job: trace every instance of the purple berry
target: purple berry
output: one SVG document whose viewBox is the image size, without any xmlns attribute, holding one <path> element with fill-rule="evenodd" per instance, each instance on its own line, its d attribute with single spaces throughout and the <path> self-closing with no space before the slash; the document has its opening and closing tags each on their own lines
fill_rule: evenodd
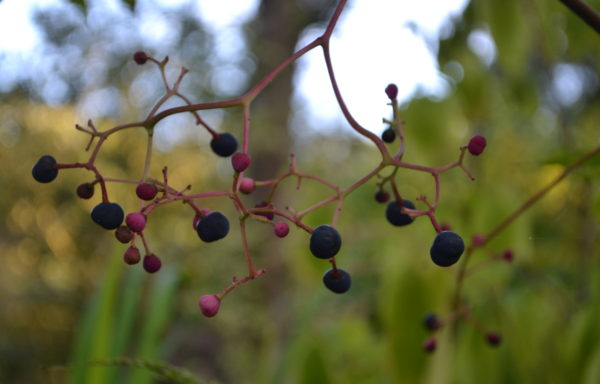
<svg viewBox="0 0 600 384">
<path fill-rule="evenodd" d="M 221 300 L 217 296 L 213 294 L 204 295 L 199 298 L 198 304 L 203 315 L 207 317 L 214 317 L 218 312 L 220 308 L 220 304 Z"/>
<path fill-rule="evenodd" d="M 158 189 L 154 184 L 148 183 L 140 183 L 136 188 L 136 195 L 141 199 L 147 201 L 153 200 L 157 194 L 158 193 Z"/>
<path fill-rule="evenodd" d="M 199 238 L 205 242 L 213 242 L 223 238 L 228 234 L 229 230 L 229 223 L 227 218 L 221 213 L 216 211 L 212 212 L 205 217 L 199 220 L 196 227 Z"/>
<path fill-rule="evenodd" d="M 451 266 L 457 262 L 464 251 L 464 243 L 461 237 L 457 233 L 450 231 L 442 231 L 436 235 L 436 236 L 430 250 L 430 255 L 432 260 L 436 265 L 444 267 Z"/>
<path fill-rule="evenodd" d="M 141 232 L 145 228 L 147 219 L 145 215 L 139 212 L 135 212 L 127 215 L 125 219 L 126 226 L 134 232 Z"/>
<path fill-rule="evenodd" d="M 239 191 L 244 194 L 249 194 L 253 192 L 255 188 L 255 182 L 252 178 L 242 177 L 240 181 L 239 187 Z"/>
<path fill-rule="evenodd" d="M 488 332 L 485 336 L 486 340 L 488 344 L 495 347 L 501 344 L 502 339 L 500 334 L 496 332 Z"/>
<path fill-rule="evenodd" d="M 82 183 L 77 187 L 76 192 L 77 196 L 81 198 L 82 199 L 90 199 L 94 194 L 94 185 L 91 183 Z"/>
<path fill-rule="evenodd" d="M 115 232 L 115 236 L 119 242 L 123 243 L 124 244 L 128 243 L 133 239 L 134 235 L 134 233 L 126 226 L 121 225 L 117 228 Z"/>
<path fill-rule="evenodd" d="M 148 59 L 148 58 L 147 54 L 143 51 L 138 51 L 134 53 L 133 58 L 135 62 L 139 65 L 142 65 L 146 63 Z"/>
<path fill-rule="evenodd" d="M 334 227 L 327 225 L 321 225 L 316 228 L 313 231 L 310 238 L 310 249 L 313 255 L 322 259 L 328 259 L 336 255 L 340 251 L 342 240 L 340 234 Z"/>
<path fill-rule="evenodd" d="M 468 144 L 468 151 L 473 155 L 477 156 L 481 154 L 484 150 L 487 144 L 486 138 L 480 135 L 476 135 L 471 138 Z"/>
<path fill-rule="evenodd" d="M 385 92 L 389 99 L 394 99 L 397 97 L 398 93 L 398 88 L 395 84 L 391 83 L 385 88 Z"/>
<path fill-rule="evenodd" d="M 132 246 L 128 248 L 127 249 L 124 254 L 124 260 L 126 264 L 131 265 L 137 264 L 140 261 L 141 257 L 139 250 L 136 247 Z"/>
<path fill-rule="evenodd" d="M 211 140 L 210 145 L 213 152 L 219 156 L 224 157 L 228 157 L 232 155 L 237 149 L 238 143 L 234 136 L 229 133 L 222 133 L 217 135 Z"/>
<path fill-rule="evenodd" d="M 404 226 L 412 223 L 413 219 L 407 214 L 402 212 L 402 208 L 415 209 L 415 205 L 409 200 L 403 200 L 401 205 L 398 201 L 393 201 L 389 203 L 386 209 L 386 218 L 392 225 L 397 226 Z"/>
<path fill-rule="evenodd" d="M 375 200 L 380 203 L 384 203 L 388 201 L 390 197 L 389 193 L 386 192 L 382 190 L 380 190 L 376 192 L 375 196 Z"/>
<path fill-rule="evenodd" d="M 96 223 L 102 227 L 106 229 L 115 229 L 120 226 L 123 221 L 124 217 L 124 213 L 122 209 L 119 204 L 115 203 L 108 202 L 104 202 L 99 204 L 94 207 L 91 213 L 92 220 Z"/>
<path fill-rule="evenodd" d="M 35 180 L 41 183 L 48 183 L 52 181 L 57 177 L 59 169 L 55 168 L 56 162 L 55 158 L 49 155 L 45 155 L 40 157 L 34 165 L 32 169 L 32 175 Z"/>
<path fill-rule="evenodd" d="M 282 221 L 275 223 L 274 231 L 277 237 L 282 238 L 287 236 L 289 232 L 289 227 L 287 223 L 283 221 Z"/>
<path fill-rule="evenodd" d="M 349 273 L 344 270 L 338 268 L 336 269 L 331 269 L 326 272 L 323 277 L 323 282 L 326 287 L 333 292 L 339 294 L 347 292 L 351 286 L 351 277 Z"/>
<path fill-rule="evenodd" d="M 501 257 L 502 257 L 502 259 L 509 263 L 513 261 L 514 257 L 514 255 L 512 251 L 507 249 L 508 250 L 504 250 Z"/>
<path fill-rule="evenodd" d="M 437 346 L 437 344 L 436 339 L 432 337 L 426 340 L 423 345 L 423 348 L 425 352 L 430 353 L 434 352 Z"/>
<path fill-rule="evenodd" d="M 238 153 L 233 154 L 232 159 L 231 157 L 232 166 L 235 172 L 242 172 L 246 170 L 249 166 L 251 162 L 251 157 L 246 153 L 236 152 Z"/>
<path fill-rule="evenodd" d="M 154 273 L 160 270 L 162 264 L 160 258 L 153 254 L 149 254 L 144 257 L 143 262 L 143 268 L 149 273 Z"/>
</svg>

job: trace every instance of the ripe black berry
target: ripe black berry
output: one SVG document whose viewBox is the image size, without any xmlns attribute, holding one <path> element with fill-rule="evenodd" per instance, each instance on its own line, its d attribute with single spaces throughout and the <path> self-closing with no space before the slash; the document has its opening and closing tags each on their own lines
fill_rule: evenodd
<svg viewBox="0 0 600 384">
<path fill-rule="evenodd" d="M 32 169 L 32 175 L 35 180 L 41 183 L 48 183 L 52 181 L 56 178 L 58 174 L 58 170 L 55 166 L 56 162 L 55 158 L 49 155 L 44 155 L 36 162 Z"/>
<path fill-rule="evenodd" d="M 388 201 L 390 197 L 389 193 L 386 192 L 382 190 L 380 190 L 376 192 L 375 196 L 375 200 L 380 203 L 384 203 Z"/>
<path fill-rule="evenodd" d="M 454 232 L 450 231 L 443 231 L 438 233 L 430 249 L 430 256 L 434 263 L 440 266 L 446 267 L 452 265 L 458 261 L 464 250 L 464 243 L 462 238 Z"/>
<path fill-rule="evenodd" d="M 81 183 L 77 188 L 76 192 L 78 196 L 79 197 L 83 199 L 90 199 L 94 194 L 94 185 L 91 183 Z"/>
<path fill-rule="evenodd" d="M 334 228 L 328 225 L 319 225 L 312 233 L 310 239 L 310 249 L 313 255 L 322 259 L 329 259 L 337 254 L 341 246 L 341 237 L 338 231 Z"/>
<path fill-rule="evenodd" d="M 199 237 L 205 242 L 212 242 L 224 238 L 228 234 L 229 228 L 229 223 L 227 218 L 221 213 L 216 211 L 212 212 L 205 217 L 199 220 L 196 229 Z"/>
<path fill-rule="evenodd" d="M 213 152 L 222 157 L 228 157 L 232 155 L 237 149 L 238 144 L 236 138 L 232 135 L 228 133 L 219 134 L 211 140 L 210 145 Z"/>
<path fill-rule="evenodd" d="M 409 200 L 403 200 L 402 205 L 397 201 L 393 201 L 388 204 L 386 211 L 386 218 L 392 225 L 397 226 L 404 226 L 412 223 L 413 219 L 407 214 L 402 212 L 402 208 L 415 209 L 415 205 Z"/>
<path fill-rule="evenodd" d="M 391 128 L 387 128 L 389 129 L 384 130 L 381 135 L 382 140 L 387 143 L 391 143 L 395 140 L 396 134 L 396 132 Z"/>
<path fill-rule="evenodd" d="M 440 328 L 441 324 L 436 314 L 432 313 L 429 313 L 424 316 L 423 320 L 423 324 L 426 329 L 430 331 L 434 331 Z"/>
<path fill-rule="evenodd" d="M 339 269 L 331 269 L 326 272 L 323 276 L 323 282 L 326 287 L 333 292 L 341 294 L 346 292 L 350 289 L 351 285 L 351 277 L 349 273 L 344 270 L 337 268 Z"/>
<path fill-rule="evenodd" d="M 112 203 L 100 203 L 94 207 L 91 213 L 92 220 L 102 227 L 106 229 L 115 229 L 120 226 L 123 221 L 124 217 L 124 212 L 122 208 L 116 203 Z"/>
</svg>

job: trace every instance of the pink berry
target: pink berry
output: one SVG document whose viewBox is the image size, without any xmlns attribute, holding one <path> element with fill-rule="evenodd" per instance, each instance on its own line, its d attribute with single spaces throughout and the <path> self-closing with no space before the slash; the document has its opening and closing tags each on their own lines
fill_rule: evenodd
<svg viewBox="0 0 600 384">
<path fill-rule="evenodd" d="M 213 294 L 204 295 L 199 298 L 198 304 L 204 316 L 209 317 L 213 317 L 218 313 L 220 306 L 220 300 L 217 296 Z"/>
<path fill-rule="evenodd" d="M 125 220 L 127 226 L 128 228 L 135 232 L 142 232 L 146 225 L 146 217 L 143 213 L 135 212 L 133 213 L 128 214 Z"/>
<path fill-rule="evenodd" d="M 423 348 L 425 352 L 430 353 L 434 352 L 437 346 L 437 344 L 436 339 L 432 337 L 426 340 L 423 345 Z"/>
<path fill-rule="evenodd" d="M 141 199 L 147 201 L 154 199 L 158 192 L 158 188 L 153 184 L 149 183 L 140 183 L 136 188 L 136 195 Z"/>
<path fill-rule="evenodd" d="M 397 97 L 398 93 L 398 88 L 395 84 L 391 83 L 385 88 L 385 92 L 387 96 L 391 99 L 395 99 Z"/>
<path fill-rule="evenodd" d="M 239 187 L 239 191 L 244 194 L 249 194 L 253 192 L 255 188 L 255 182 L 252 178 L 242 177 L 240 181 Z"/>
<path fill-rule="evenodd" d="M 508 250 L 504 250 L 502 254 L 502 259 L 503 259 L 507 262 L 512 262 L 514 258 L 514 255 L 512 251 L 507 249 Z"/>
<path fill-rule="evenodd" d="M 288 235 L 289 231 L 289 227 L 287 223 L 283 221 L 280 221 L 275 224 L 274 231 L 277 237 L 282 238 Z"/>
<path fill-rule="evenodd" d="M 134 53 L 133 58 L 135 62 L 139 65 L 142 65 L 146 63 L 148 59 L 148 58 L 147 54 L 143 51 L 138 51 Z"/>
<path fill-rule="evenodd" d="M 474 236 L 473 234 L 472 241 L 473 245 L 481 245 L 485 240 L 484 236 L 480 234 L 475 234 Z"/>
<path fill-rule="evenodd" d="M 162 264 L 160 258 L 153 254 L 149 254 L 144 257 L 143 262 L 143 266 L 145 270 L 149 273 L 154 273 L 160 270 Z"/>
<path fill-rule="evenodd" d="M 231 160 L 234 171 L 238 172 L 242 172 L 246 170 L 249 166 L 251 162 L 251 157 L 246 153 L 236 152 L 238 153 L 233 154 Z"/>
<path fill-rule="evenodd" d="M 471 138 L 468 144 L 468 149 L 471 154 L 477 156 L 481 154 L 484 150 L 487 144 L 487 143 L 486 139 L 482 136 L 480 135 L 476 135 Z"/>
<path fill-rule="evenodd" d="M 127 249 L 124 254 L 124 260 L 126 264 L 132 265 L 136 264 L 140 261 L 141 257 L 139 250 L 136 247 L 132 246 L 128 248 Z"/>
</svg>

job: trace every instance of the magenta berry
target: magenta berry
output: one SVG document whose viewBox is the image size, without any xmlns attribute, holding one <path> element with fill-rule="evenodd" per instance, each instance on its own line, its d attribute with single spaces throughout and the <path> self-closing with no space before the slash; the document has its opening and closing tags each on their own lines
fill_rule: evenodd
<svg viewBox="0 0 600 384">
<path fill-rule="evenodd" d="M 249 166 L 251 162 L 251 157 L 246 153 L 236 152 L 238 153 L 233 154 L 232 159 L 231 157 L 232 166 L 235 172 L 242 172 L 246 170 Z"/>
<path fill-rule="evenodd" d="M 473 245 L 477 246 L 483 244 L 485 240 L 485 238 L 483 235 L 479 234 L 475 234 L 474 236 L 473 234 L 472 241 Z"/>
<path fill-rule="evenodd" d="M 398 88 L 396 84 L 391 83 L 385 88 L 385 92 L 388 97 L 388 98 L 393 99 L 397 98 L 398 92 Z"/>
<path fill-rule="evenodd" d="M 501 344 L 502 339 L 500 334 L 496 332 L 487 332 L 485 336 L 486 340 L 488 344 L 495 347 Z"/>
<path fill-rule="evenodd" d="M 288 235 L 289 231 L 289 227 L 287 223 L 283 221 L 282 221 L 275 223 L 274 231 L 277 237 L 282 238 Z"/>
<path fill-rule="evenodd" d="M 146 225 L 146 216 L 143 214 L 139 212 L 135 212 L 133 213 L 129 213 L 125 219 L 125 222 L 128 228 L 129 228 L 134 232 L 142 232 Z"/>
<path fill-rule="evenodd" d="M 477 156 L 481 154 L 484 150 L 487 144 L 486 138 L 480 135 L 476 135 L 471 138 L 468 144 L 468 151 L 473 155 Z"/>
<path fill-rule="evenodd" d="M 115 236 L 119 242 L 123 243 L 124 244 L 128 243 L 133 239 L 134 235 L 134 233 L 126 226 L 121 225 L 117 228 L 115 232 Z"/>
<path fill-rule="evenodd" d="M 94 185 L 90 183 L 82 183 L 77 187 L 76 192 L 77 196 L 81 198 L 82 199 L 90 199 L 94 194 Z"/>
<path fill-rule="evenodd" d="M 504 250 L 501 256 L 504 261 L 509 262 L 509 263 L 513 261 L 514 257 L 514 255 L 512 251 L 507 249 L 508 250 Z"/>
<path fill-rule="evenodd" d="M 389 193 L 386 192 L 382 190 L 380 190 L 376 192 L 375 196 L 375 200 L 380 203 L 384 203 L 388 201 L 390 197 Z"/>
<path fill-rule="evenodd" d="M 41 183 L 48 183 L 52 181 L 57 177 L 59 169 L 55 168 L 56 162 L 55 158 L 49 155 L 45 155 L 40 157 L 33 167 L 32 170 L 32 175 L 35 180 Z"/>
<path fill-rule="evenodd" d="M 213 294 L 204 295 L 199 298 L 198 304 L 201 311 L 204 316 L 209 317 L 214 317 L 218 312 L 220 308 L 220 304 L 221 300 L 217 296 Z"/>
<path fill-rule="evenodd" d="M 140 261 L 141 257 L 139 250 L 136 247 L 132 246 L 128 248 L 127 249 L 124 254 L 124 260 L 126 264 L 132 265 L 136 264 Z"/>
<path fill-rule="evenodd" d="M 255 188 L 255 182 L 252 178 L 242 177 L 240 181 L 239 187 L 239 191 L 244 194 L 249 194 L 253 192 Z"/>
<path fill-rule="evenodd" d="M 428 353 L 431 353 L 435 351 L 437 346 L 437 342 L 435 338 L 434 339 L 433 337 L 428 339 L 424 342 L 423 347 L 424 351 Z"/>
<path fill-rule="evenodd" d="M 145 270 L 149 273 L 154 273 L 161 269 L 162 264 L 160 258 L 153 254 L 149 254 L 144 257 L 143 262 L 143 266 Z"/>
<path fill-rule="evenodd" d="M 147 54 L 143 51 L 138 51 L 134 53 L 133 58 L 135 62 L 139 65 L 142 65 L 146 63 L 148 59 L 148 58 Z"/>
<path fill-rule="evenodd" d="M 154 184 L 148 183 L 140 183 L 136 188 L 136 195 L 141 199 L 147 201 L 154 199 L 158 192 L 158 188 Z"/>
</svg>

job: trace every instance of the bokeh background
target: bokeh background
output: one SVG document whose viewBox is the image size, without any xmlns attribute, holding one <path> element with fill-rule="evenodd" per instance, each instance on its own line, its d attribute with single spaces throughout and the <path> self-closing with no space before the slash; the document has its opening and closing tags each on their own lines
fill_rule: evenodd
<svg viewBox="0 0 600 384">
<path fill-rule="evenodd" d="M 62 172 L 53 184 L 39 185 L 30 176 L 31 166 L 41 154 L 51 153 L 61 162 L 85 161 L 87 138 L 73 127 L 92 118 L 100 129 L 140 119 L 162 93 L 159 74 L 154 67 L 135 65 L 130 54 L 139 49 L 171 58 L 170 77 L 183 65 L 190 69 L 183 91 L 196 101 L 217 100 L 239 95 L 325 25 L 335 1 L 287 0 L 236 1 L 215 14 L 207 1 L 0 1 L 0 16 L 8 43 L 0 54 L 0 151 L 2 194 L 0 201 L 0 383 L 137 383 L 169 382 L 150 372 L 160 362 L 185 369 L 202 383 L 600 383 L 599 157 L 579 169 L 489 244 L 490 251 L 514 250 L 514 263 L 492 263 L 466 279 L 465 293 L 472 312 L 486 329 L 501 332 L 504 342 L 496 349 L 488 347 L 481 332 L 465 323 L 455 333 L 441 331 L 437 352 L 425 355 L 421 346 L 428 335 L 420 321 L 427 311 L 447 317 L 457 268 L 440 269 L 429 261 L 428 249 L 435 234 L 427 220 L 419 219 L 408 228 L 392 228 L 384 218 L 385 206 L 374 202 L 374 181 L 348 196 L 338 227 L 345 241 L 337 262 L 354 276 L 352 289 L 342 296 L 326 291 L 320 280 L 328 265 L 309 255 L 307 234 L 294 228 L 286 239 L 276 239 L 269 226 L 249 224 L 250 245 L 256 264 L 270 273 L 228 294 L 217 317 L 204 319 L 195 303 L 201 294 L 218 292 L 246 270 L 239 230 L 234 227 L 226 240 L 211 244 L 201 243 L 191 227 L 193 213 L 184 205 L 172 204 L 153 213 L 148 229 L 149 242 L 164 262 L 161 272 L 151 276 L 122 262 L 124 247 L 90 221 L 89 212 L 99 197 L 84 202 L 75 196 L 75 187 L 91 177 L 82 170 Z M 392 80 L 400 85 L 407 139 L 406 162 L 437 166 L 455 160 L 459 148 L 474 134 L 486 135 L 489 145 L 483 155 L 465 160 L 478 179 L 473 182 L 457 169 L 443 175 L 439 217 L 467 239 L 477 233 L 485 233 L 584 152 L 599 144 L 598 35 L 556 0 L 448 2 L 442 13 L 439 2 L 423 1 L 424 11 L 416 12 L 414 2 L 352 0 L 332 47 L 341 89 L 359 120 L 376 133 L 383 131 L 382 117 L 390 117 L 383 88 Z M 300 169 L 345 187 L 377 165 L 378 152 L 353 132 L 341 118 L 323 72 L 321 53 L 316 49 L 280 77 L 252 104 L 251 176 L 264 180 L 285 172 L 290 152 L 296 153 Z M 171 183 L 204 191 L 229 188 L 230 163 L 211 154 L 208 133 L 197 128 L 189 116 L 174 116 L 157 125 L 153 174 L 168 165 Z M 140 177 L 146 134 L 131 130 L 110 138 L 97 162 L 107 176 L 129 178 Z M 329 195 L 323 187 L 305 181 L 300 192 L 287 183 L 276 201 L 302 209 Z M 397 175 L 401 191 L 407 197 L 434 193 L 429 176 L 402 169 Z M 219 130 L 241 135 L 240 110 L 205 112 L 204 117 Z M 110 185 L 111 196 L 129 211 L 138 207 L 131 186 Z M 16 4 L 32 4 L 29 17 L 38 37 L 21 33 Z M 210 199 L 205 206 L 225 213 L 234 223 L 235 211 L 227 199 Z M 309 226 L 331 221 L 332 206 L 306 216 Z M 113 365 L 116 356 L 150 363 L 146 368 Z M 266 191 L 259 190 L 245 199 L 250 204 L 263 200 Z M 472 264 L 487 261 L 487 252 L 477 252 Z M 587 1 L 600 10 L 600 0 Z"/>
</svg>

